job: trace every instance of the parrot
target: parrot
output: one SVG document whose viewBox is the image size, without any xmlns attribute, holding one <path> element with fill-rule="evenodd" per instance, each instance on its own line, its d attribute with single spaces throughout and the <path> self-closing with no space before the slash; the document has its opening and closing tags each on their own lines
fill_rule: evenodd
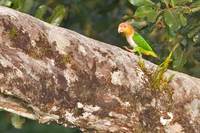
<svg viewBox="0 0 200 133">
<path fill-rule="evenodd" d="M 125 35 L 126 39 L 129 44 L 133 49 L 132 51 L 134 52 L 138 52 L 139 55 L 142 56 L 141 54 L 148 55 L 146 56 L 151 56 L 157 58 L 158 58 L 157 54 L 155 53 L 147 41 L 137 32 L 135 30 L 131 24 L 130 22 L 123 22 L 119 24 L 118 29 L 118 33 L 123 33 Z"/>
</svg>

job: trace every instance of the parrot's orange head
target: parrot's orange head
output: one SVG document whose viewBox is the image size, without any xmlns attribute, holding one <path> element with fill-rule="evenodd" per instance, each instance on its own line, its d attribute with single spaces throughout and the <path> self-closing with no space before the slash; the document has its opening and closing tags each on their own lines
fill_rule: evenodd
<svg viewBox="0 0 200 133">
<path fill-rule="evenodd" d="M 118 29 L 118 33 L 123 33 L 125 36 L 129 36 L 134 34 L 134 30 L 132 26 L 129 22 L 123 22 L 119 24 Z"/>
</svg>

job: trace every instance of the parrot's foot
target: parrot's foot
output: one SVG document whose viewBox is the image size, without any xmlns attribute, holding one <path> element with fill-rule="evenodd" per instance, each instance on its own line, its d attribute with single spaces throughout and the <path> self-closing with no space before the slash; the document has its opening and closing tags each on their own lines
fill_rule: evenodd
<svg viewBox="0 0 200 133">
<path fill-rule="evenodd" d="M 123 46 L 123 47 L 126 51 L 134 53 L 132 52 L 134 52 L 133 49 L 126 47 L 128 46 Z"/>
</svg>

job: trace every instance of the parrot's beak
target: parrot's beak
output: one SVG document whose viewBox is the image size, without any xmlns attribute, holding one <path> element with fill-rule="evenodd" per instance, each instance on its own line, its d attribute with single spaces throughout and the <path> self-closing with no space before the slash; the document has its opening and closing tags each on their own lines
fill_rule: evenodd
<svg viewBox="0 0 200 133">
<path fill-rule="evenodd" d="M 122 33 L 123 32 L 121 27 L 118 27 L 118 33 Z"/>
</svg>

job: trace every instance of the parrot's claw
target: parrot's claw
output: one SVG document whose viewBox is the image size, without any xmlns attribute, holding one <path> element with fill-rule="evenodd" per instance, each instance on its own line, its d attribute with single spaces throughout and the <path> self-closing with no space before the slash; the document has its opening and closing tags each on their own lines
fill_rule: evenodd
<svg viewBox="0 0 200 133">
<path fill-rule="evenodd" d="M 123 46 L 123 47 L 126 51 L 134 53 L 132 52 L 134 52 L 133 49 L 128 48 L 127 46 Z"/>
</svg>

